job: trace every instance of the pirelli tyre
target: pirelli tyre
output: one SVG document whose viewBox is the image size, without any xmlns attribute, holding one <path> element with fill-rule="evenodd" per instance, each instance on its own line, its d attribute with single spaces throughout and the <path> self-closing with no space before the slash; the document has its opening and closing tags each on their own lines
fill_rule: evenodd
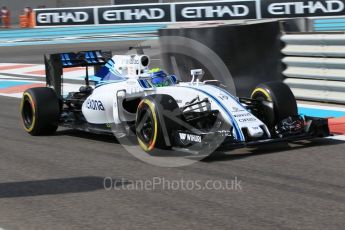
<svg viewBox="0 0 345 230">
<path fill-rule="evenodd" d="M 253 92 L 251 96 L 252 99 L 263 101 L 262 106 L 256 113 L 266 124 L 270 128 L 274 128 L 277 123 L 289 117 L 293 117 L 298 115 L 298 111 L 297 104 L 295 97 L 290 88 L 285 84 L 281 82 L 267 82 L 269 83 L 264 83 L 257 86 Z"/>
<path fill-rule="evenodd" d="M 173 144 L 174 140 L 171 139 L 173 131 L 179 129 L 179 124 L 178 120 L 180 119 L 182 115 L 177 103 L 174 98 L 168 95 L 151 95 L 142 99 L 137 108 L 136 124 L 135 124 L 137 139 L 140 146 L 145 152 L 150 153 L 157 153 L 157 150 L 166 150 L 171 148 Z"/>
<path fill-rule="evenodd" d="M 32 88 L 25 91 L 23 95 L 21 104 L 20 109 L 22 121 L 25 130 L 30 134 L 35 136 L 44 135 L 48 135 L 52 134 L 56 131 L 58 127 L 59 111 L 59 100 L 54 90 L 50 88 L 44 87 L 40 87 L 36 88 Z"/>
</svg>

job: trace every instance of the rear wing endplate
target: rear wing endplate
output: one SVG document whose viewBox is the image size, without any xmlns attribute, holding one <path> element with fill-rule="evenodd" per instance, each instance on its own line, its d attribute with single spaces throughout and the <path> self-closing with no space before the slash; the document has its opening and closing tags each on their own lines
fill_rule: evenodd
<svg viewBox="0 0 345 230">
<path fill-rule="evenodd" d="M 62 85 L 63 81 L 64 69 L 68 68 L 79 67 L 85 67 L 86 70 L 85 83 L 88 87 L 89 83 L 89 67 L 94 67 L 96 73 L 101 67 L 105 65 L 112 56 L 112 51 L 103 52 L 99 50 L 94 51 L 84 51 L 76 53 L 71 52 L 67 53 L 61 53 L 46 55 L 44 55 L 45 68 L 46 72 L 46 82 L 48 87 L 53 87 L 59 97 L 62 95 Z"/>
</svg>

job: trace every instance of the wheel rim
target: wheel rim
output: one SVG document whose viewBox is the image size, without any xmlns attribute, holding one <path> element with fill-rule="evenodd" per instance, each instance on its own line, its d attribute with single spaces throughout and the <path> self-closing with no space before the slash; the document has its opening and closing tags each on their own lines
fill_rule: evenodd
<svg viewBox="0 0 345 230">
<path fill-rule="evenodd" d="M 253 99 L 264 102 L 269 102 L 273 103 L 273 107 L 272 110 L 267 111 L 267 108 L 265 108 L 261 110 L 258 111 L 258 114 L 262 121 L 270 128 L 274 128 L 274 127 L 276 123 L 276 117 L 275 106 L 273 102 L 272 98 L 266 90 L 259 88 L 255 90 L 251 97 Z"/>
<path fill-rule="evenodd" d="M 34 119 L 34 113 L 31 102 L 30 101 L 26 96 L 23 103 L 22 115 L 23 121 L 26 128 L 28 129 L 32 127 Z"/>
<path fill-rule="evenodd" d="M 146 144 L 149 145 L 152 143 L 154 135 L 154 128 L 153 119 L 151 111 L 146 108 L 145 107 L 138 117 L 139 125 L 137 128 L 137 134 L 140 139 Z"/>
<path fill-rule="evenodd" d="M 261 101 L 270 101 L 267 97 L 266 95 L 265 95 L 261 92 L 256 92 L 252 97 L 253 99 Z"/>
</svg>

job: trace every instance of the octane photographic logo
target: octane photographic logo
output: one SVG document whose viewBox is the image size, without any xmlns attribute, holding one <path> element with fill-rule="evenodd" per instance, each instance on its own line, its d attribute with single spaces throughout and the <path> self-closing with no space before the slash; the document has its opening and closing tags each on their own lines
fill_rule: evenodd
<svg viewBox="0 0 345 230">
<path fill-rule="evenodd" d="M 138 126 L 143 130 L 145 120 L 148 116 L 146 113 L 144 118 L 136 125 L 137 131 L 132 130 L 129 125 L 111 125 L 111 128 L 118 141 L 124 148 L 128 152 L 137 158 L 149 164 L 164 167 L 178 167 L 190 165 L 207 157 L 215 151 L 225 139 L 225 130 L 231 133 L 228 122 L 223 122 L 222 116 L 216 115 L 216 120 L 212 125 L 213 127 L 206 128 L 211 131 L 220 130 L 222 135 L 206 134 L 200 134 L 201 130 L 198 130 L 183 119 L 176 115 L 175 111 L 160 109 L 159 114 L 160 118 L 159 121 L 173 121 L 175 127 L 183 127 L 183 131 L 174 133 L 169 132 L 171 125 L 164 122 L 158 122 L 162 132 L 157 132 L 159 136 L 154 138 L 163 138 L 171 142 L 179 141 L 181 145 L 187 145 L 189 152 L 182 149 L 161 149 L 155 148 L 151 151 L 145 152 L 138 142 L 137 138 Z M 153 49 L 147 50 L 151 57 L 168 56 L 173 70 L 166 73 L 176 75 L 178 79 L 183 79 L 183 82 L 188 82 L 192 79 L 190 75 L 186 76 L 180 76 L 180 69 L 184 65 L 178 65 L 180 57 L 193 60 L 200 64 L 193 65 L 192 69 L 199 69 L 204 68 L 214 79 L 222 83 L 231 94 L 236 95 L 236 90 L 234 82 L 230 73 L 227 67 L 220 57 L 213 51 L 203 44 L 195 40 L 184 37 L 174 36 L 162 36 L 160 39 L 160 49 Z M 139 44 L 143 47 L 151 45 L 150 40 Z M 176 101 L 180 108 L 184 106 L 179 99 Z M 200 96 L 200 100 L 206 99 L 206 96 Z M 123 135 L 119 135 L 119 131 L 123 131 Z M 147 94 L 154 94 L 154 90 Z M 124 112 L 119 109 L 119 113 Z M 117 103 L 114 108 L 118 107 Z M 160 101 L 159 97 L 156 101 Z M 118 114 L 121 116 L 126 114 Z M 160 88 L 164 91 L 166 89 Z"/>
</svg>

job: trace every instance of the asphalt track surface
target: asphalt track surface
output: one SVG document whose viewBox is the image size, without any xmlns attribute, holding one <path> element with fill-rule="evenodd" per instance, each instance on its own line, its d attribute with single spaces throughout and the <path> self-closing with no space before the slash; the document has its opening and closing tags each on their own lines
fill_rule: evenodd
<svg viewBox="0 0 345 230">
<path fill-rule="evenodd" d="M 112 137 L 96 136 L 78 132 L 62 130 L 53 136 L 41 137 L 32 137 L 26 134 L 21 127 L 18 111 L 20 100 L 15 98 L 0 97 L 0 229 L 12 230 L 23 229 L 210 229 L 345 229 L 345 142 L 329 139 L 321 139 L 289 145 L 282 144 L 272 145 L 258 149 L 245 149 L 224 153 L 218 153 L 201 162 L 188 166 L 176 168 L 160 168 L 140 161 L 127 152 Z M 240 183 L 236 189 L 221 190 L 211 189 L 200 190 L 194 189 L 164 189 L 160 186 L 151 190 L 127 190 L 122 187 L 137 181 L 150 181 L 158 177 L 169 181 L 182 180 L 201 181 L 232 180 L 237 179 Z M 32 63 L 41 58 L 40 53 L 55 47 L 38 50 L 23 47 L 6 51 L 1 48 L 0 55 L 0 62 L 6 62 L 6 54 L 14 62 Z M 113 178 L 117 189 L 105 190 L 103 184 L 105 176 Z M 111 45 L 125 49 L 125 43 Z M 83 47 L 70 47 L 70 49 L 84 49 L 84 44 Z M 109 43 L 98 46 L 109 47 Z M 60 50 L 69 48 L 56 47 Z"/>
</svg>

